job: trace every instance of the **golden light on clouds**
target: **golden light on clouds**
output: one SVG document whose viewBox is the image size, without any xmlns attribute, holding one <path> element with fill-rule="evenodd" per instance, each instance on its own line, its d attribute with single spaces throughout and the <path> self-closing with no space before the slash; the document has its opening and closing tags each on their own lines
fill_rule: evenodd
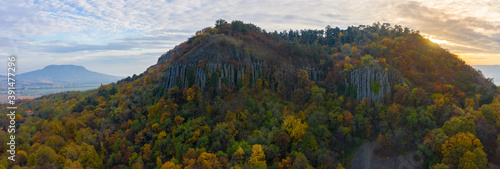
<svg viewBox="0 0 500 169">
<path fill-rule="evenodd" d="M 500 58 L 500 54 L 496 53 L 456 53 L 459 57 L 469 64 L 472 65 L 498 65 L 498 58 Z"/>
<path fill-rule="evenodd" d="M 453 43 L 449 42 L 446 40 L 437 39 L 432 36 L 426 38 L 430 39 L 429 40 L 435 43 L 442 45 L 444 44 L 445 45 L 454 45 Z"/>
</svg>

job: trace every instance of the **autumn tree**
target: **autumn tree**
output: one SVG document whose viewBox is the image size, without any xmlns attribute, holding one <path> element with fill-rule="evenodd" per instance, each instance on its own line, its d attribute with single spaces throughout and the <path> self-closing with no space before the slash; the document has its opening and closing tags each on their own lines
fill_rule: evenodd
<svg viewBox="0 0 500 169">
<path fill-rule="evenodd" d="M 310 88 L 311 80 L 310 81 L 308 73 L 307 71 L 303 69 L 299 69 L 298 72 L 297 77 L 299 81 L 298 83 L 299 87 L 299 88 L 303 88 L 308 89 Z"/>
<path fill-rule="evenodd" d="M 303 136 L 306 134 L 308 126 L 307 127 L 307 123 L 303 122 L 302 121 L 302 120 L 297 118 L 294 116 L 289 116 L 287 117 L 286 117 L 283 123 L 281 128 L 289 133 L 291 137 L 294 141 L 298 142 L 302 141 Z"/>
<path fill-rule="evenodd" d="M 290 158 L 290 157 L 287 156 L 286 158 L 282 159 L 282 160 L 278 165 L 278 169 L 290 169 L 292 166 L 292 162 Z"/>
<path fill-rule="evenodd" d="M 480 141 L 472 134 L 468 132 L 466 133 L 461 132 L 448 139 L 442 146 L 442 153 L 443 157 L 442 159 L 442 163 L 452 166 L 455 168 L 459 166 L 460 158 L 466 159 L 465 158 L 473 157 L 471 162 L 465 162 L 461 165 L 470 165 L 471 163 L 475 164 L 479 168 L 486 168 L 486 155 L 483 150 L 483 146 Z M 473 155 L 470 153 L 474 152 Z"/>
<path fill-rule="evenodd" d="M 339 163 L 336 169 L 346 169 L 341 165 L 343 164 Z"/>
<path fill-rule="evenodd" d="M 182 169 L 182 165 L 179 164 L 177 165 L 174 163 L 170 161 L 168 161 L 162 165 L 161 168 L 162 169 Z"/>
<path fill-rule="evenodd" d="M 245 155 L 244 150 L 240 147 L 239 146 L 237 150 L 232 156 L 232 161 L 237 164 L 239 164 L 243 163 L 244 155 Z"/>
<path fill-rule="evenodd" d="M 201 153 L 197 160 L 197 162 L 201 167 L 203 169 L 209 169 L 222 168 L 222 166 L 215 154 L 203 152 L 204 153 Z"/>
<path fill-rule="evenodd" d="M 254 144 L 256 145 L 252 145 L 252 153 L 250 158 L 248 162 L 251 165 L 257 166 L 260 168 L 264 167 L 265 169 L 267 166 L 265 159 L 266 157 L 264 153 L 263 148 L 260 144 Z"/>
</svg>

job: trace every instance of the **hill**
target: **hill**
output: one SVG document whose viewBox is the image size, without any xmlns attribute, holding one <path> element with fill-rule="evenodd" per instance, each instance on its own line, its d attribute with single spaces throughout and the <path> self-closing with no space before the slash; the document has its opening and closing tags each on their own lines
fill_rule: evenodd
<svg viewBox="0 0 500 169">
<path fill-rule="evenodd" d="M 49 65 L 42 69 L 24 73 L 18 75 L 17 77 L 22 83 L 22 85 L 43 84 L 59 85 L 72 84 L 88 84 L 92 83 L 97 84 L 108 84 L 114 82 L 121 79 L 121 77 L 108 75 L 96 72 L 90 71 L 82 66 L 72 65 Z"/>
<path fill-rule="evenodd" d="M 500 105 L 497 87 L 461 59 L 410 29 L 378 23 L 341 29 L 328 26 L 323 30 L 268 32 L 252 24 L 235 21 L 229 23 L 219 19 L 214 27 L 204 28 L 186 41 L 159 57 L 158 62 L 143 73 L 86 92 L 70 92 L 48 95 L 37 99 L 17 101 L 19 116 L 26 117 L 25 110 L 33 110 L 33 116 L 28 116 L 17 128 L 16 140 L 19 147 L 15 162 L 0 161 L 0 165 L 7 166 L 54 168 L 73 167 L 88 168 L 254 168 L 331 168 L 352 167 L 354 154 L 360 145 L 369 141 L 379 146 L 374 153 L 382 160 L 408 154 L 415 154 L 410 161 L 420 163 L 415 166 L 461 168 L 471 165 L 479 168 L 494 167 L 500 164 L 500 136 Z M 7 112 L 1 112 L 1 125 L 8 125 Z M 1 140 L 6 140 L 7 132 L 0 131 Z M 6 111 L 7 104 L 3 104 L 0 110 Z"/>
<path fill-rule="evenodd" d="M 17 95 L 24 98 L 41 97 L 39 96 L 67 91 L 83 91 L 97 88 L 102 84 L 108 84 L 122 79 L 122 77 L 108 75 L 88 70 L 82 66 L 72 65 L 49 65 L 42 69 L 16 75 L 16 87 L 18 88 Z M 6 89 L 7 83 L 0 85 L 1 88 Z M 0 101 L 0 102 L 4 102 L 8 99 L 4 97 Z M 6 79 L 6 76 L 0 76 L 0 79 Z"/>
</svg>

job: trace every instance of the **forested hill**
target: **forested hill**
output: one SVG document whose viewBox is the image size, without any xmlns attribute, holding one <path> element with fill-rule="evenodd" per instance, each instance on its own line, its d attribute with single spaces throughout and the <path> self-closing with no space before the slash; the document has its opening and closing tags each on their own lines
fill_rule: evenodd
<svg viewBox="0 0 500 169">
<path fill-rule="evenodd" d="M 219 19 L 213 27 L 204 28 L 186 41 L 161 56 L 157 63 L 141 74 L 87 92 L 69 92 L 49 95 L 33 100 L 18 100 L 18 131 L 16 135 L 18 149 L 15 162 L 0 160 L 0 165 L 9 168 L 16 166 L 42 168 L 232 168 L 350 168 L 355 150 L 364 142 L 371 141 L 379 146 L 379 155 L 385 158 L 414 153 L 415 167 L 480 168 L 500 166 L 500 105 L 497 87 L 458 57 L 421 36 L 417 30 L 377 23 L 367 26 L 349 27 L 345 30 L 328 26 L 323 30 L 311 30 L 268 32 L 254 25 L 236 21 L 229 23 Z M 5 151 L 8 134 L 0 130 L 1 149 Z M 9 123 L 7 113 L 1 112 L 1 125 L 5 126 Z M 33 116 L 26 116 L 25 110 L 33 110 Z M 3 159 L 7 159 L 8 153 L 2 150 Z M 7 111 L 5 103 L 0 110 Z"/>
</svg>

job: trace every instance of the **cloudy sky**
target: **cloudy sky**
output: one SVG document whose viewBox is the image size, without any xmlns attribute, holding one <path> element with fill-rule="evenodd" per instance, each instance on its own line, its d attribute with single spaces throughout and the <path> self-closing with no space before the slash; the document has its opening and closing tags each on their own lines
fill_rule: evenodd
<svg viewBox="0 0 500 169">
<path fill-rule="evenodd" d="M 81 65 L 91 70 L 114 75 L 125 76 L 142 73 L 146 68 L 155 63 L 160 55 L 182 42 L 204 27 L 213 26 L 216 19 L 239 20 L 255 24 L 269 31 L 295 29 L 322 29 L 329 25 L 342 28 L 353 25 L 367 25 L 375 22 L 397 24 L 419 31 L 425 36 L 460 56 L 463 60 L 473 65 L 500 65 L 500 0 L 477 0 L 451 1 L 420 0 L 412 1 L 390 0 L 282 0 L 278 1 L 256 0 L 100 0 L 1 0 L 0 5 L 0 54 L 4 59 L 0 59 L 0 69 L 6 70 L 6 56 L 13 54 L 17 55 L 19 73 L 40 69 L 51 64 L 72 64 Z"/>
</svg>

